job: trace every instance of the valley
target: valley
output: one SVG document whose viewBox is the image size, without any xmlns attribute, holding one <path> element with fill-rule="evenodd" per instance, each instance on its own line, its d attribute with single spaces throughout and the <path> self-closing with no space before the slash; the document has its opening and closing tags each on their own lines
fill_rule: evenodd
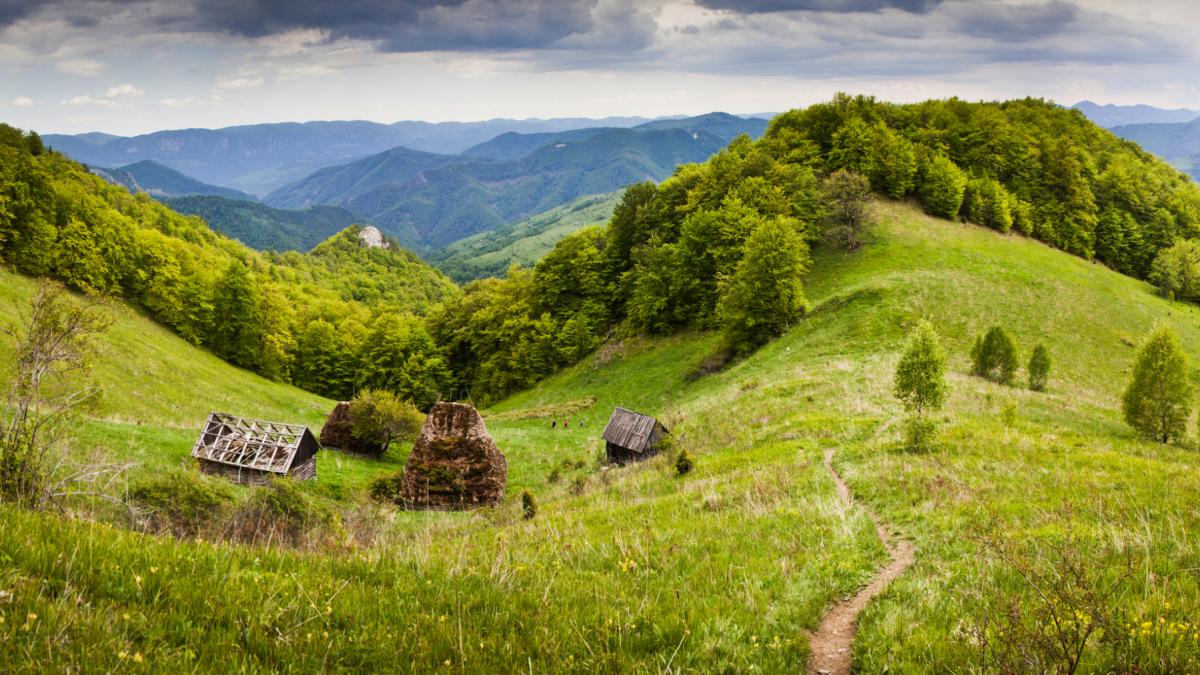
<svg viewBox="0 0 1200 675">
<path fill-rule="evenodd" d="M 73 467 L 117 467 L 110 483 L 25 497 L 22 482 L 0 481 L 0 662 L 45 670 L 597 672 L 959 672 L 1188 672 L 1200 667 L 1197 482 L 1195 389 L 1200 380 L 1200 307 L 1190 301 L 1200 269 L 1187 243 L 1200 237 L 1200 188 L 1174 168 L 1073 111 L 1036 98 L 977 104 L 951 98 L 901 104 L 844 94 L 764 121 L 718 114 L 609 127 L 503 133 L 453 155 L 399 147 L 323 168 L 259 201 L 230 198 L 144 164 L 103 180 L 27 131 L 0 128 L 0 320 L 17 328 L 0 336 L 0 357 L 17 383 L 31 352 L 21 327 L 52 279 L 66 307 L 93 307 L 109 324 L 93 336 L 88 369 L 65 368 L 46 393 L 96 388 L 66 421 L 42 480 Z M 211 411 L 305 425 L 315 434 L 344 399 L 356 434 L 389 433 L 376 455 L 322 448 L 313 480 L 277 479 L 256 487 L 198 473 L 191 451 Z M 413 467 L 414 441 L 459 453 L 457 436 L 426 438 L 438 401 L 470 402 L 505 458 L 499 503 L 442 511 L 395 491 L 418 468 L 463 496 L 476 468 Z M 606 424 L 617 407 L 652 416 L 665 430 L 640 462 L 611 463 Z M 1180 400 L 1134 401 L 1130 383 L 1166 363 Z M 986 335 L 1004 334 L 1009 359 L 998 372 L 982 367 Z M 1152 434 L 1129 412 L 1134 405 L 1172 405 Z M 930 389 L 917 407 L 899 382 L 913 362 Z M 1153 330 L 1174 336 L 1180 353 L 1148 358 Z M 1048 381 L 1035 385 L 1034 345 L 1048 353 Z M 0 445 L 0 480 L 19 455 L 16 442 Z"/>
</svg>

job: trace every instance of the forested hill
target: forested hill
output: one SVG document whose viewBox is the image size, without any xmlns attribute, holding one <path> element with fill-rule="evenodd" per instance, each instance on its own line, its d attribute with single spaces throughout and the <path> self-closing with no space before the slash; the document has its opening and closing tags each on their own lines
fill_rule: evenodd
<svg viewBox="0 0 1200 675">
<path fill-rule="evenodd" d="M 322 241 L 352 224 L 359 223 L 361 219 L 341 207 L 323 205 L 291 210 L 277 209 L 255 202 L 212 196 L 193 195 L 162 200 L 171 208 L 180 213 L 201 216 L 213 230 L 240 241 L 255 249 L 264 250 L 309 250 Z"/>
<path fill-rule="evenodd" d="M 842 94 L 830 102 L 778 115 L 760 141 L 738 140 L 703 164 L 683 165 L 661 185 L 641 184 L 627 190 L 607 227 L 585 230 L 565 238 L 531 270 L 518 270 L 504 279 L 469 283 L 460 301 L 433 315 L 430 329 L 459 366 L 459 378 L 478 396 L 496 396 L 528 385 L 595 348 L 615 326 L 631 332 L 666 333 L 684 329 L 721 329 L 729 353 L 751 350 L 801 320 L 806 310 L 802 284 L 809 246 L 855 243 L 842 206 L 858 180 L 885 199 L 919 199 L 929 213 L 1035 239 L 1139 278 L 1147 276 L 1160 252 L 1178 239 L 1200 235 L 1200 189 L 1172 167 L 1088 121 L 1083 114 L 1040 100 L 1027 99 L 996 103 L 968 103 L 954 98 L 900 106 Z"/>
<path fill-rule="evenodd" d="M 422 251 L 432 250 L 476 233 L 510 223 L 570 201 L 584 195 L 606 193 L 643 180 L 659 180 L 671 174 L 677 164 L 704 160 L 725 145 L 726 140 L 705 132 L 691 132 L 681 129 L 649 130 L 610 129 L 578 141 L 552 143 L 511 162 L 475 159 L 450 162 L 393 179 L 387 173 L 371 170 L 372 157 L 343 167 L 338 171 L 368 176 L 360 185 L 372 184 L 372 189 L 337 203 L 396 237 L 406 245 Z M 279 192 L 267 200 L 273 204 L 299 204 L 310 200 L 290 191 L 286 201 Z"/>
<path fill-rule="evenodd" d="M 122 185 L 133 192 L 144 191 L 157 198 L 181 197 L 195 195 L 208 195 L 240 200 L 255 200 L 251 195 L 232 189 L 208 184 L 194 179 L 159 163 L 148 159 L 113 169 L 105 169 L 97 167 L 88 167 L 92 172 L 116 184 Z"/>
<path fill-rule="evenodd" d="M 356 385 L 390 388 L 420 402 L 432 403 L 449 378 L 448 369 L 418 318 L 433 304 L 457 296 L 458 288 L 444 276 L 397 246 L 376 250 L 358 242 L 356 228 L 344 232 L 313 254 L 288 253 L 264 254 L 212 232 L 200 218 L 181 216 L 143 193 L 134 195 L 87 172 L 84 167 L 56 152 L 48 152 L 37 135 L 0 124 L 0 260 L 27 275 L 56 277 L 75 290 L 120 297 L 139 306 L 189 341 L 208 348 L 226 361 L 331 397 L 348 397 Z"/>
</svg>

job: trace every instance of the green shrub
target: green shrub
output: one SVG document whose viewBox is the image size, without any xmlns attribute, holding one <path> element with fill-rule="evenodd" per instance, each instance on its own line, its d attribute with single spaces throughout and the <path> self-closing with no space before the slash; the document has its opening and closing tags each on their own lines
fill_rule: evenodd
<svg viewBox="0 0 1200 675">
<path fill-rule="evenodd" d="M 1017 406 L 1015 401 L 1009 400 L 1003 404 L 1000 413 L 1000 417 L 1003 424 L 1007 427 L 1011 427 L 1015 426 L 1017 419 Z"/>
<path fill-rule="evenodd" d="M 350 404 L 349 413 L 352 437 L 362 448 L 377 449 L 379 455 L 386 451 L 392 442 L 414 437 L 419 433 L 424 422 L 424 416 L 411 402 L 402 400 L 392 392 L 380 390 L 363 390 Z"/>
<path fill-rule="evenodd" d="M 404 471 L 399 471 L 375 477 L 371 482 L 368 490 L 371 497 L 377 501 L 399 503 L 403 502 L 403 485 Z"/>
<path fill-rule="evenodd" d="M 1018 364 L 1016 343 L 1008 332 L 1000 326 L 993 326 L 982 336 L 977 339 L 972 349 L 973 374 L 997 382 L 1008 385 L 1012 384 Z"/>
<path fill-rule="evenodd" d="M 161 474 L 141 478 L 130 487 L 129 498 L 137 506 L 145 511 L 146 523 L 154 530 L 167 529 L 179 536 L 195 535 L 203 530 L 207 525 L 221 521 L 227 514 L 227 509 L 233 500 L 232 488 L 225 483 L 207 478 L 194 471 L 175 469 Z"/>
<path fill-rule="evenodd" d="M 677 475 L 681 476 L 690 473 L 694 467 L 694 461 L 690 452 L 685 448 L 679 452 L 675 461 L 675 470 Z"/>
<path fill-rule="evenodd" d="M 297 543 L 315 529 L 332 522 L 332 516 L 327 509 L 313 502 L 301 490 L 297 481 L 289 478 L 276 478 L 266 485 L 256 489 L 239 513 L 237 533 L 242 539 L 250 541 L 282 541 L 288 543 Z"/>
<path fill-rule="evenodd" d="M 1176 332 L 1163 324 L 1147 337 L 1139 350 L 1131 380 L 1122 397 L 1122 408 L 1126 421 L 1139 432 L 1162 443 L 1166 443 L 1183 435 L 1190 412 L 1193 391 L 1188 379 L 1188 364 Z"/>
<path fill-rule="evenodd" d="M 1034 348 L 1027 366 L 1029 389 L 1036 391 L 1044 391 L 1048 383 L 1048 378 L 1051 366 L 1051 359 L 1047 348 L 1042 343 L 1038 343 Z"/>
<path fill-rule="evenodd" d="M 527 520 L 533 519 L 537 514 L 538 509 L 536 500 L 532 492 L 527 489 L 523 489 L 521 496 L 521 505 L 523 518 Z"/>
</svg>

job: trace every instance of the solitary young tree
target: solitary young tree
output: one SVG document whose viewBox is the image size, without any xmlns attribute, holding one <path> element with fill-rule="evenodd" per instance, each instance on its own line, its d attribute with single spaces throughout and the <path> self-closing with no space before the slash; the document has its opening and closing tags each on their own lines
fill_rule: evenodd
<svg viewBox="0 0 1200 675">
<path fill-rule="evenodd" d="M 1122 397 L 1122 408 L 1126 421 L 1139 432 L 1162 443 L 1166 443 L 1183 435 L 1190 412 L 1190 403 L 1193 396 L 1192 388 L 1187 379 L 1187 361 L 1175 332 L 1166 325 L 1160 325 L 1146 338 L 1138 352 L 1132 378 Z"/>
<path fill-rule="evenodd" d="M 1051 366 L 1051 359 L 1048 350 L 1042 343 L 1038 343 L 1033 350 L 1027 366 L 1027 371 L 1030 389 L 1036 391 L 1044 391 L 1048 382 L 1048 376 Z"/>
<path fill-rule="evenodd" d="M 946 357 L 934 328 L 928 321 L 922 320 L 911 333 L 895 374 L 894 393 L 911 415 L 905 424 L 907 444 L 913 449 L 922 449 L 927 446 L 934 433 L 934 423 L 926 418 L 926 413 L 941 408 L 947 396 L 947 387 L 945 379 Z"/>
</svg>

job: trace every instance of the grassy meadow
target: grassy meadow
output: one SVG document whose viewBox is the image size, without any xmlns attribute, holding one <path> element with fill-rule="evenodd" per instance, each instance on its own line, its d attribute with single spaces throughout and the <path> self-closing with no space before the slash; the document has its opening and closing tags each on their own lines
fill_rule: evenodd
<svg viewBox="0 0 1200 675">
<path fill-rule="evenodd" d="M 827 447 L 855 494 L 916 545 L 916 563 L 863 613 L 854 649 L 860 672 L 991 671 L 983 653 L 1007 629 L 996 616 L 1034 617 L 1043 603 L 1025 577 L 1057 583 L 1054 610 L 1079 626 L 1097 621 L 1071 604 L 1073 588 L 1105 588 L 1106 629 L 1088 637 L 1081 671 L 1185 672 L 1200 669 L 1200 545 L 1197 540 L 1200 455 L 1193 448 L 1140 441 L 1120 419 L 1119 398 L 1141 334 L 1163 320 L 1177 329 L 1195 364 L 1200 360 L 1200 309 L 1158 298 L 1150 286 L 1020 237 L 932 218 L 903 203 L 883 203 L 867 246 L 853 254 L 818 252 L 805 285 L 812 313 L 789 333 L 723 372 L 692 380 L 686 376 L 717 347 L 716 337 L 696 334 L 612 342 L 587 360 L 483 412 L 509 463 L 509 499 L 499 507 L 467 513 L 399 513 L 369 504 L 363 491 L 372 476 L 400 468 L 405 448 L 378 462 L 328 453 L 319 456 L 319 479 L 303 489 L 340 511 L 344 537 L 317 550 L 294 550 L 153 537 L 102 524 L 3 509 L 0 549 L 0 661 L 21 670 L 379 670 L 417 672 L 796 672 L 808 657 L 807 631 L 815 629 L 825 608 L 866 582 L 887 557 L 864 511 L 842 505 L 820 458 Z M 154 472 L 184 463 L 197 426 L 210 409 L 318 425 L 332 403 L 234 369 L 121 308 L 93 377 L 105 394 L 71 434 L 71 448 L 140 462 L 137 471 Z M 950 390 L 936 449 L 922 454 L 902 450 L 891 378 L 906 332 L 922 317 L 934 323 L 950 356 Z M 601 468 L 599 435 L 614 404 L 657 414 L 696 457 L 696 470 L 678 478 L 666 457 L 620 469 Z M 997 321 L 1014 333 L 1024 361 L 1038 340 L 1048 345 L 1054 364 L 1045 394 L 969 377 L 968 351 L 975 336 Z M 31 282 L 3 271 L 0 312 L 11 317 L 29 296 Z M 524 521 L 516 496 L 524 488 L 538 496 L 538 516 Z M 1082 576 L 1062 577 L 1064 557 Z"/>
</svg>

